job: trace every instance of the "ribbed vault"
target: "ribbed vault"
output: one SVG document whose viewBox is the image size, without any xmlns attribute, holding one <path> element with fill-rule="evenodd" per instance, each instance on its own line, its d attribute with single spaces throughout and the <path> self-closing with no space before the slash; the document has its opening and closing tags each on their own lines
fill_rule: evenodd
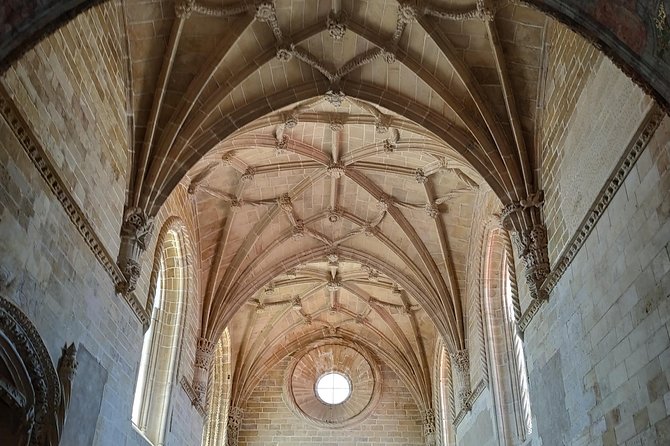
<svg viewBox="0 0 670 446">
<path fill-rule="evenodd" d="M 178 0 L 133 6 L 127 20 L 133 79 L 134 163 L 129 206 L 154 215 L 178 183 L 184 182 L 196 207 L 201 250 L 200 273 L 203 305 L 201 339 L 203 352 L 228 328 L 233 366 L 231 405 L 240 407 L 266 371 L 286 357 L 324 339 L 346 343 L 374 353 L 403 380 L 421 410 L 432 410 L 431 369 L 438 337 L 452 354 L 464 354 L 468 341 L 464 296 L 468 295 L 466 275 L 475 204 L 484 194 L 497 194 L 507 226 L 526 234 L 542 225 L 535 177 L 535 116 L 546 16 L 515 3 L 462 0 L 414 3 L 386 0 L 238 2 Z M 543 271 L 531 280 L 531 289 L 539 296 Z M 162 19 L 147 27 L 146 16 L 161 15 Z"/>
</svg>

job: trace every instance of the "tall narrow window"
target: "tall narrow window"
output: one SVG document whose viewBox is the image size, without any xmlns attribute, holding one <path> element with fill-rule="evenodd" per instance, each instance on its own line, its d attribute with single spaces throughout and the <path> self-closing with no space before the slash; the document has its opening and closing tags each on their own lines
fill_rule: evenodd
<svg viewBox="0 0 670 446">
<path fill-rule="evenodd" d="M 496 411 L 501 444 L 514 444 L 525 439 L 532 429 L 528 383 L 522 340 L 517 325 L 520 310 L 516 293 L 516 284 L 511 245 L 508 234 L 497 228 L 491 230 L 486 249 L 484 283 L 484 303 L 488 345 L 489 375 L 496 397 Z"/>
<path fill-rule="evenodd" d="M 179 232 L 169 229 L 157 249 L 157 261 L 152 275 L 153 299 L 150 325 L 144 337 L 143 345 L 132 411 L 132 423 L 152 444 L 162 444 L 170 399 L 172 386 L 176 380 L 175 371 L 184 302 L 185 276 L 185 266 Z"/>
<path fill-rule="evenodd" d="M 503 269 L 505 278 L 504 285 L 504 289 L 505 317 L 512 350 L 512 357 L 516 374 L 516 390 L 519 392 L 517 397 L 520 414 L 520 428 L 523 432 L 523 438 L 532 432 L 532 426 L 530 400 L 527 371 L 521 336 L 517 326 L 518 304 L 516 301 L 516 287 L 512 284 L 513 278 L 514 268 L 510 261 L 511 257 L 510 252 L 506 250 Z"/>
<path fill-rule="evenodd" d="M 440 374 L 439 378 L 440 388 L 440 412 L 441 418 L 440 423 L 442 442 L 444 446 L 455 444 L 455 432 L 453 424 L 454 418 L 453 386 L 451 372 L 451 364 L 449 355 L 443 347 L 440 357 Z"/>
</svg>

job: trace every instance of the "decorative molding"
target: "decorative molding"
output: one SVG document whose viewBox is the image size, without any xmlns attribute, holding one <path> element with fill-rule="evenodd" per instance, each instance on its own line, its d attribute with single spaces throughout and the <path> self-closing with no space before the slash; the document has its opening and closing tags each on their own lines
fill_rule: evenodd
<svg viewBox="0 0 670 446">
<path fill-rule="evenodd" d="M 488 384 L 486 380 L 482 379 L 478 383 L 474 390 L 471 393 L 467 401 L 468 407 L 473 407 L 478 398 L 483 392 L 487 385 Z M 465 417 L 470 410 L 467 410 L 463 408 L 459 412 L 456 417 L 453 424 L 456 428 Z"/>
<path fill-rule="evenodd" d="M 182 376 L 180 380 L 180 385 L 187 395 L 192 405 L 201 416 L 204 417 L 206 416 L 206 411 L 202 404 L 196 391 L 186 377 Z"/>
<path fill-rule="evenodd" d="M 588 238 L 615 195 L 632 169 L 666 115 L 659 105 L 654 103 L 617 165 L 601 190 L 587 214 L 542 285 L 542 290 L 547 296 L 551 293 Z M 534 300 L 519 319 L 519 330 L 523 333 L 539 310 L 545 300 Z"/>
<path fill-rule="evenodd" d="M 72 380 L 77 366 L 76 357 L 76 348 L 73 344 L 65 345 L 58 363 L 58 370 L 54 369 L 49 353 L 34 325 L 18 307 L 0 295 L 0 331 L 3 341 L 0 351 L 0 369 L 5 371 L 0 373 L 0 396 L 11 409 L 11 416 L 16 424 L 11 438 L 3 438 L 7 443 L 37 446 L 47 445 L 54 446 L 59 444 L 70 401 Z M 3 416 L 9 413 L 4 409 Z"/>
<path fill-rule="evenodd" d="M 53 162 L 45 151 L 20 111 L 16 107 L 4 85 L 0 82 L 0 113 L 11 129 L 32 162 L 73 223 L 93 254 L 112 280 L 115 287 L 126 282 L 124 275 L 112 256 L 106 248 L 90 223 L 87 216 L 78 204 L 70 192 L 68 187 L 58 174 Z M 143 325 L 148 325 L 149 321 L 148 315 L 133 293 L 121 294 L 138 319 Z"/>
</svg>

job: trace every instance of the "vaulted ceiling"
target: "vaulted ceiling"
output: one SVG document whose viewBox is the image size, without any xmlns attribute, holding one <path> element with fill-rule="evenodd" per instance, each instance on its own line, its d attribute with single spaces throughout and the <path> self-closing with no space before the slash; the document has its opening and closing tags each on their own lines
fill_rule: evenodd
<svg viewBox="0 0 670 446">
<path fill-rule="evenodd" d="M 129 2 L 126 7 L 132 73 L 135 175 L 131 182 L 132 204 L 155 213 L 179 181 L 187 185 L 197 211 L 204 336 L 214 340 L 229 326 L 237 376 L 252 379 L 283 356 L 320 337 L 337 336 L 366 344 L 394 367 L 419 400 L 430 400 L 430 372 L 437 335 L 452 352 L 466 347 L 465 306 L 471 228 L 479 223 L 475 207 L 485 194 L 496 194 L 502 205 L 519 202 L 535 193 L 535 115 L 541 72 L 544 29 L 548 19 L 540 13 L 509 1 L 435 0 L 418 4 L 393 0 L 318 0 L 261 2 L 171 1 Z"/>
</svg>

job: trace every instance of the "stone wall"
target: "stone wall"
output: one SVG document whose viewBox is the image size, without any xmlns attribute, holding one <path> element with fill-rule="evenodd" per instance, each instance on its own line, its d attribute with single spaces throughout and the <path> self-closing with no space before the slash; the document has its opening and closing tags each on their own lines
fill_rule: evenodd
<svg viewBox="0 0 670 446">
<path fill-rule="evenodd" d="M 554 265 L 586 214 L 604 183 L 614 168 L 650 106 L 651 100 L 608 60 L 597 54 L 597 50 L 566 29 L 554 24 L 552 33 L 557 39 L 548 50 L 548 56 L 554 69 L 547 74 L 545 109 L 542 119 L 542 142 L 543 160 L 541 176 L 546 202 L 544 210 L 549 236 L 549 261 Z"/>
<path fill-rule="evenodd" d="M 65 342 L 74 342 L 82 353 L 82 373 L 76 375 L 73 384 L 71 415 L 66 424 L 64 441 L 69 445 L 143 445 L 148 443 L 132 427 L 130 419 L 144 329 L 126 300 L 115 294 L 113 278 L 101 259 L 107 259 L 113 266 L 119 246 L 119 235 L 127 184 L 129 134 L 125 112 L 126 101 L 125 46 L 119 2 L 108 2 L 81 15 L 38 45 L 10 68 L 0 80 L 2 105 L 0 123 L 0 293 L 17 304 L 37 327 L 55 363 Z M 203 421 L 179 383 L 181 377 L 192 379 L 193 353 L 199 328 L 200 303 L 195 282 L 198 266 L 195 256 L 189 260 L 193 278 L 172 391 L 165 444 L 199 444 Z M 157 218 L 157 228 L 171 216 L 178 215 L 184 222 L 188 232 L 193 227 L 188 198 L 183 190 L 172 197 Z M 145 303 L 155 245 L 143 257 L 143 279 L 137 291 L 139 301 Z M 46 168 L 29 157 L 31 147 L 44 156 L 53 169 Z M 82 224 L 90 229 L 86 236 Z M 56 193 L 53 184 L 57 184 L 60 192 Z M 99 243 L 97 253 L 92 244 Z M 72 206 L 63 205 L 69 199 Z"/>
<path fill-rule="evenodd" d="M 481 393 L 473 405 L 472 409 L 459 425 L 456 430 L 456 443 L 460 446 L 495 446 L 499 444 L 497 437 L 496 417 L 493 405 L 492 395 L 489 387 Z"/>
<path fill-rule="evenodd" d="M 670 355 L 668 331 L 670 316 L 670 172 L 668 168 L 670 156 L 670 119 L 666 118 L 639 159 L 606 211 L 543 307 L 527 329 L 525 337 L 531 386 L 531 396 L 536 435 L 542 438 L 543 444 L 665 444 L 670 441 L 670 420 L 666 403 L 669 397 Z"/>
<path fill-rule="evenodd" d="M 318 445 L 323 446 L 351 446 L 401 444 L 406 445 L 423 445 L 421 418 L 417 407 L 410 394 L 395 373 L 386 366 L 382 365 L 383 382 L 382 387 L 382 395 L 376 410 L 365 420 L 359 424 L 345 429 L 325 429 L 314 426 L 294 415 L 284 402 L 282 394 L 283 376 L 287 366 L 286 359 L 272 369 L 253 392 L 246 404 L 244 419 L 240 431 L 239 446 L 263 445 L 294 446 Z"/>
</svg>

